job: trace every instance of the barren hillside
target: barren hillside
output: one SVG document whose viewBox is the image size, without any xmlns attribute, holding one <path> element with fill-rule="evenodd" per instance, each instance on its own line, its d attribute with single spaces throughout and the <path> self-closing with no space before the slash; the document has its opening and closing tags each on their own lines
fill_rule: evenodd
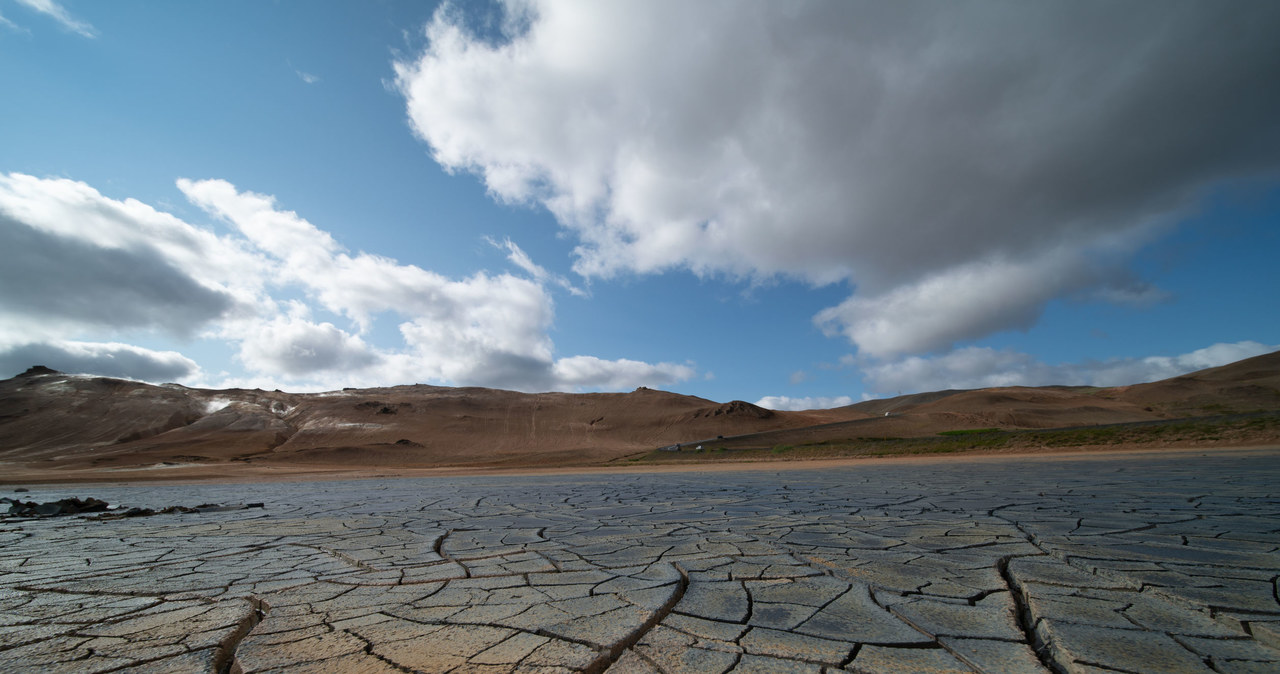
<svg viewBox="0 0 1280 674">
<path fill-rule="evenodd" d="M 420 385 L 301 394 L 255 390 L 207 390 L 60 373 L 38 366 L 0 384 L 0 463 L 15 471 L 60 474 L 182 467 L 183 473 L 294 467 L 369 468 L 509 467 L 595 465 L 664 446 L 740 436 L 752 443 L 802 443 L 844 438 L 911 438 L 964 429 L 1044 429 L 1206 416 L 1280 409 L 1280 352 L 1162 381 L 1115 388 L 1067 387 L 1014 387 L 922 393 L 821 411 L 776 413 L 739 400 L 726 403 L 645 388 L 627 393 L 525 393 L 479 388 L 455 388 Z"/>
</svg>

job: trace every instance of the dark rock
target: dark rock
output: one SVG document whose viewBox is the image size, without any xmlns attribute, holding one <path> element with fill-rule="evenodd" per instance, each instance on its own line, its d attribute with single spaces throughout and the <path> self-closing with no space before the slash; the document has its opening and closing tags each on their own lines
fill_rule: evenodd
<svg viewBox="0 0 1280 674">
<path fill-rule="evenodd" d="M 362 411 L 369 410 L 376 410 L 376 414 L 396 414 L 401 407 L 412 407 L 408 404 L 387 403 L 380 401 L 367 401 L 355 404 L 354 409 Z"/>
<path fill-rule="evenodd" d="M 29 489 L 23 487 L 19 487 L 14 490 L 15 493 L 24 493 L 29 492 Z"/>
<path fill-rule="evenodd" d="M 11 505 L 7 515 L 23 517 L 71 515 L 76 514 L 107 511 L 108 503 L 99 499 L 91 498 L 83 499 L 73 498 L 44 503 L 37 503 L 33 501 L 23 502 L 8 498 L 1 498 L 0 502 L 6 502 Z"/>
<path fill-rule="evenodd" d="M 108 512 L 97 516 L 85 518 L 96 521 L 105 521 L 137 517 L 144 517 L 167 514 L 194 514 L 236 511 L 254 508 L 264 508 L 264 503 L 252 503 L 241 505 L 232 505 L 226 506 L 210 503 L 206 503 L 195 507 L 175 505 L 156 510 L 149 508 L 134 507 L 122 512 Z"/>
<path fill-rule="evenodd" d="M 7 515 L 21 517 L 42 517 L 96 513 L 101 514 L 85 518 L 98 521 L 151 516 L 162 514 L 193 514 L 205 512 L 216 512 L 233 511 L 265 507 L 265 503 L 259 502 L 241 505 L 221 506 L 217 504 L 205 504 L 195 507 L 175 505 L 156 510 L 150 508 L 132 507 L 122 511 L 108 512 L 109 506 L 107 502 L 93 498 L 81 499 L 75 498 L 43 503 L 28 501 L 24 502 L 8 497 L 0 497 L 0 504 L 9 504 Z"/>
<path fill-rule="evenodd" d="M 62 373 L 58 371 L 42 365 L 35 365 L 18 376 L 27 377 L 42 375 L 57 375 Z"/>
<path fill-rule="evenodd" d="M 772 411 L 741 400 L 736 400 L 711 408 L 706 408 L 695 413 L 694 418 L 725 416 L 768 419 L 777 415 Z"/>
</svg>

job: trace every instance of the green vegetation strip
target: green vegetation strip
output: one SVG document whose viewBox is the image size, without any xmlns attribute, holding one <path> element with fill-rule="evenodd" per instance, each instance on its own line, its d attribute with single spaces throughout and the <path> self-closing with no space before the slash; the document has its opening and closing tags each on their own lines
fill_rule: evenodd
<svg viewBox="0 0 1280 674">
<path fill-rule="evenodd" d="M 1001 432 L 1001 429 L 995 428 L 983 428 L 981 429 L 975 429 L 955 430 L 943 431 L 937 434 L 943 436 L 950 436 L 969 435 Z"/>
</svg>

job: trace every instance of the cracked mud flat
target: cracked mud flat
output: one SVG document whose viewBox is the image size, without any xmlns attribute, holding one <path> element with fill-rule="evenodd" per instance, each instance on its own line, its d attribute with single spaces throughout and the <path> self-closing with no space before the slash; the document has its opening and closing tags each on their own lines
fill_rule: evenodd
<svg viewBox="0 0 1280 674">
<path fill-rule="evenodd" d="M 461 672 L 815 672 L 844 670 L 870 672 L 1280 672 L 1280 551 L 1280 451 L 1226 455 L 860 466 L 840 470 L 412 479 L 290 484 L 39 488 L 23 496 L 43 500 L 81 494 L 133 506 L 264 501 L 264 510 L 169 515 L 101 522 L 62 518 L 0 521 L 0 671 Z"/>
</svg>

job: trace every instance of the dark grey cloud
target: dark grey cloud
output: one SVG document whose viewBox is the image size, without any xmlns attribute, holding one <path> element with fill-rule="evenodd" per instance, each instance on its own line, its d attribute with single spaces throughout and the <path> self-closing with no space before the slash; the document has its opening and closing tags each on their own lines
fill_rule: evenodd
<svg viewBox="0 0 1280 674">
<path fill-rule="evenodd" d="M 0 212 L 0 311 L 14 316 L 27 316 L 36 324 L 49 321 L 110 328 L 160 328 L 179 335 L 187 335 L 231 309 L 235 300 L 226 292 L 203 285 L 172 264 L 161 252 L 143 245 L 126 248 L 104 247 L 83 239 L 62 236 L 32 228 Z"/>
<path fill-rule="evenodd" d="M 831 228 L 857 234 L 836 239 L 833 256 L 856 261 L 869 278 L 884 284 L 986 256 L 993 250 L 1024 254 L 1125 229 L 1185 204 L 1215 182 L 1280 169 L 1280 89 L 1272 85 L 1280 62 L 1275 32 L 1280 26 L 1280 4 L 1163 2 L 1149 3 L 907 3 L 895 11 L 912 16 L 855 44 L 823 49 L 831 68 L 867 60 L 884 65 L 870 73 L 859 67 L 849 79 L 864 82 L 832 95 L 829 112 L 804 129 L 803 153 L 825 166 L 821 172 L 850 189 L 835 205 Z M 820 24 L 804 22 L 795 31 L 854 32 L 863 18 L 855 4 L 841 12 L 823 12 Z M 805 110 L 819 101 L 817 96 L 796 99 Z M 877 91 L 859 96 L 868 81 Z M 843 139 L 824 152 L 828 138 Z"/>
<path fill-rule="evenodd" d="M 499 351 L 484 354 L 484 360 L 469 364 L 468 370 L 458 379 L 476 386 L 526 391 L 548 391 L 556 388 L 554 379 L 551 375 L 551 364 L 544 359 L 524 354 Z"/>
<path fill-rule="evenodd" d="M 175 352 L 161 352 L 124 344 L 109 343 L 61 342 L 43 342 L 18 345 L 0 350 L 0 376 L 12 377 L 35 365 L 42 365 L 69 374 L 84 374 L 158 382 L 175 382 L 196 375 L 199 369 L 195 362 Z"/>
</svg>

